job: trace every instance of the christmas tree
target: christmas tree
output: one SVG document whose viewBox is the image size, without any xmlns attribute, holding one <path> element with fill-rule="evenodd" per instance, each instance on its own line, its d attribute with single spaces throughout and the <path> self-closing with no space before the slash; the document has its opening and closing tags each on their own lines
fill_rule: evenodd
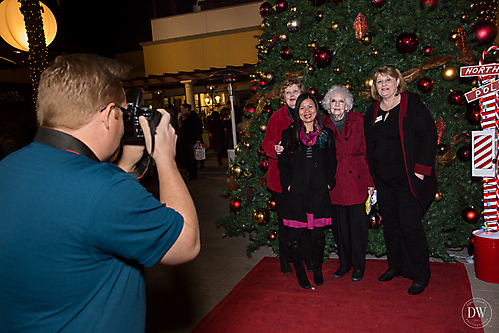
<svg viewBox="0 0 499 333">
<path fill-rule="evenodd" d="M 423 221 L 427 236 L 431 256 L 451 260 L 447 249 L 469 246 L 473 230 L 479 229 L 483 222 L 480 214 L 483 210 L 481 178 L 471 177 L 471 131 L 480 129 L 480 108 L 478 104 L 467 104 L 463 94 L 478 85 L 476 78 L 464 79 L 459 77 L 459 67 L 477 64 L 483 52 L 493 42 L 496 35 L 495 17 L 496 9 L 493 1 L 443 0 L 413 0 L 409 1 L 381 0 L 272 0 L 261 3 L 262 30 L 257 47 L 259 60 L 252 74 L 254 95 L 244 109 L 245 120 L 238 127 L 239 143 L 236 149 L 236 158 L 228 173 L 227 190 L 230 195 L 231 214 L 217 222 L 229 236 L 249 236 L 251 241 L 247 248 L 248 256 L 261 246 L 270 246 L 278 253 L 276 207 L 266 187 L 267 158 L 261 147 L 270 115 L 281 106 L 279 84 L 291 75 L 300 77 L 306 88 L 320 99 L 332 85 L 343 85 L 352 91 L 355 101 L 354 110 L 364 113 L 372 101 L 370 93 L 371 75 L 382 65 L 388 64 L 396 67 L 402 72 L 411 92 L 418 93 L 436 121 L 438 140 L 437 173 L 439 190 Z M 369 216 L 373 226 L 369 233 L 368 253 L 379 256 L 386 252 L 382 232 L 382 212 L 375 211 Z M 334 251 L 334 240 L 330 231 L 326 236 L 326 255 Z"/>
</svg>

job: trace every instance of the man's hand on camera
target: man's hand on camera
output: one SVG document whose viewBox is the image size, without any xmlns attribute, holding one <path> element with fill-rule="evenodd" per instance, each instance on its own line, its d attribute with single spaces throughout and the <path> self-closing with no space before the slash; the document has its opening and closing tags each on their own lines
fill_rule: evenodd
<svg viewBox="0 0 499 333">
<path fill-rule="evenodd" d="M 116 164 L 126 172 L 130 172 L 134 171 L 135 167 L 142 157 L 144 153 L 145 146 L 141 145 L 130 145 L 126 144 L 128 145 L 123 145 L 123 149 L 122 156 Z"/>
<path fill-rule="evenodd" d="M 144 134 L 147 150 L 156 162 L 156 163 L 160 163 L 162 159 L 167 159 L 174 162 L 175 154 L 175 150 L 177 137 L 174 129 L 170 123 L 171 116 L 165 109 L 158 109 L 156 110 L 162 114 L 161 120 L 156 129 L 155 140 L 155 147 L 151 153 L 151 135 L 148 121 L 143 116 L 139 117 L 139 121 Z"/>
</svg>

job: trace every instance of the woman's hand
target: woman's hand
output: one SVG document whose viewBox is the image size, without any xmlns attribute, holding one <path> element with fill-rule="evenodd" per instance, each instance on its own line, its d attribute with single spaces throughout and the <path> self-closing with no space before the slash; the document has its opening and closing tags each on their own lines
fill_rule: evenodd
<svg viewBox="0 0 499 333">
<path fill-rule="evenodd" d="M 291 186 L 288 186 L 288 193 L 290 190 Z"/>
<path fill-rule="evenodd" d="M 280 145 L 281 143 L 280 141 L 279 143 L 275 145 L 275 150 L 277 155 L 279 155 L 283 152 L 284 148 L 284 147 Z"/>
<path fill-rule="evenodd" d="M 419 173 L 416 173 L 415 171 L 415 176 L 419 178 L 420 180 L 424 180 L 424 175 Z"/>
</svg>

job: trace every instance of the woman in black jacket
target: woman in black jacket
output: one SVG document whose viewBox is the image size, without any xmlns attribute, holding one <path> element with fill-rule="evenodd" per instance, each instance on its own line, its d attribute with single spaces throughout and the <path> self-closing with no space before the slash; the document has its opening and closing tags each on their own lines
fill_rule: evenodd
<svg viewBox="0 0 499 333">
<path fill-rule="evenodd" d="M 325 239 L 325 226 L 330 225 L 333 213 L 333 207 L 328 193 L 335 186 L 336 162 L 336 151 L 332 132 L 323 126 L 321 117 L 316 117 L 319 108 L 317 100 L 311 93 L 304 93 L 297 98 L 296 105 L 297 115 L 293 124 L 282 132 L 281 141 L 284 150 L 278 157 L 279 176 L 283 190 L 282 195 L 282 215 L 284 225 L 290 228 L 289 233 L 289 245 L 299 285 L 303 288 L 307 289 L 311 288 L 303 263 L 301 253 L 301 236 L 305 229 L 311 230 L 312 239 L 313 272 L 314 282 L 317 286 L 323 284 L 322 266 L 324 253 Z"/>
<path fill-rule="evenodd" d="M 422 223 L 423 215 L 431 203 L 437 190 L 437 183 L 434 169 L 437 144 L 437 135 L 434 121 L 425 105 L 421 101 L 418 95 L 406 92 L 407 86 L 400 71 L 392 66 L 381 66 L 373 76 L 372 96 L 376 101 L 368 110 L 364 118 L 364 127 L 369 167 L 378 192 L 378 202 L 383 218 L 384 237 L 387 249 L 388 270 L 379 277 L 378 281 L 389 281 L 398 276 L 404 276 L 414 281 L 407 292 L 412 295 L 420 294 L 428 285 L 430 277 L 429 253 L 426 237 Z"/>
</svg>

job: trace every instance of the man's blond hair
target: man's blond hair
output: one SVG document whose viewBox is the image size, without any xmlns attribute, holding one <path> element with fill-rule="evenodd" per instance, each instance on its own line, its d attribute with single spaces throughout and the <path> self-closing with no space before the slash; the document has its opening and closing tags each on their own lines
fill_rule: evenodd
<svg viewBox="0 0 499 333">
<path fill-rule="evenodd" d="M 126 77 L 129 71 L 128 67 L 112 59 L 89 54 L 59 55 L 54 62 L 42 73 L 38 89 L 37 105 L 38 121 L 40 125 L 53 128 L 66 128 L 74 130 L 80 128 L 90 122 L 94 114 L 102 110 L 111 102 L 121 105 L 124 101 L 122 82 Z"/>
</svg>

